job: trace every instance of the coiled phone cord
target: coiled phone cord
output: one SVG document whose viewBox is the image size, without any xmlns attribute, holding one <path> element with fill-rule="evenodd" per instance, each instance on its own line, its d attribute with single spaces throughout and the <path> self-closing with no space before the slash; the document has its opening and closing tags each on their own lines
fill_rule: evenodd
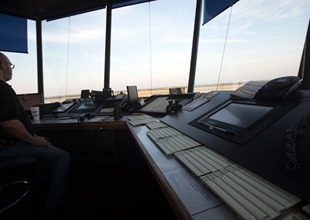
<svg viewBox="0 0 310 220">
<path fill-rule="evenodd" d="M 288 161 L 285 166 L 285 168 L 289 171 L 293 173 L 295 173 L 299 172 L 301 168 L 300 163 L 297 156 L 296 147 L 296 142 L 297 136 L 302 130 L 303 129 L 310 126 L 310 115 L 308 115 L 304 117 L 298 122 L 290 128 L 287 131 L 287 137 L 288 141 L 286 144 L 287 151 L 286 156 L 287 154 Z"/>
</svg>

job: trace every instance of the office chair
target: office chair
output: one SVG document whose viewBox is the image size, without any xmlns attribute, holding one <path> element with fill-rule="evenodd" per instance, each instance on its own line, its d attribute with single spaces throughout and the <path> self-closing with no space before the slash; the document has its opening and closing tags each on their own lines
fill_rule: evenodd
<svg viewBox="0 0 310 220">
<path fill-rule="evenodd" d="M 36 170 L 36 164 L 37 160 L 33 157 L 21 157 L 19 158 L 0 159 L 0 219 L 13 219 L 17 217 L 17 215 L 27 216 L 26 212 L 34 212 L 33 210 L 28 209 L 27 204 L 26 206 L 28 210 L 26 211 L 19 208 L 24 207 L 26 203 L 28 203 L 30 199 L 26 198 L 32 194 L 32 185 L 34 181 L 34 177 Z"/>
</svg>

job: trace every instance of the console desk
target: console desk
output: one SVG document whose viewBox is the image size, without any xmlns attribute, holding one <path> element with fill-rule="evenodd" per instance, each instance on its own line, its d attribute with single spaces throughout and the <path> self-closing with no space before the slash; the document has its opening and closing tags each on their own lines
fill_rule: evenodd
<svg viewBox="0 0 310 220">
<path fill-rule="evenodd" d="M 178 219 L 197 219 L 196 215 L 200 216 L 203 218 L 210 217 L 228 217 L 231 219 L 238 219 L 237 215 L 232 211 L 217 197 L 210 191 L 204 187 L 187 171 L 185 167 L 174 158 L 167 158 L 156 145 L 147 137 L 146 133 L 149 129 L 145 126 L 138 126 L 134 127 L 129 124 L 126 116 L 118 121 L 114 121 L 112 118 L 104 121 L 96 121 L 96 119 L 79 123 L 78 123 L 76 119 L 64 120 L 42 120 L 34 123 L 35 128 L 41 132 L 49 131 L 84 130 L 112 129 L 117 132 L 120 129 L 128 129 L 134 139 L 139 150 L 158 183 L 162 191 Z"/>
<path fill-rule="evenodd" d="M 145 161 L 156 179 L 162 191 L 176 215 L 180 219 L 241 219 L 239 215 L 213 191 L 207 187 L 174 156 L 168 156 L 149 138 L 147 134 L 150 129 L 145 125 L 132 126 L 129 122 L 127 115 L 120 119 L 122 120 L 114 121 L 113 117 L 103 120 L 95 118 L 78 123 L 76 119 L 64 120 L 42 120 L 38 122 L 34 122 L 35 127 L 40 130 L 63 129 L 112 129 L 116 130 L 121 129 L 128 129 Z M 218 99 L 211 100 L 209 106 L 201 108 L 194 113 L 182 111 L 162 118 L 153 118 L 156 120 L 179 130 L 186 135 L 193 137 L 204 145 L 207 138 L 210 143 L 210 149 L 216 149 L 217 143 L 219 146 L 218 152 L 222 152 L 235 161 L 239 161 L 243 165 L 249 164 L 250 170 L 257 172 L 259 175 L 268 177 L 273 170 L 280 169 L 282 164 L 278 164 L 279 166 L 266 171 L 261 167 L 255 168 L 264 161 L 247 161 L 245 155 L 251 160 L 255 157 L 255 152 L 258 157 L 264 156 L 260 150 L 264 150 L 272 156 L 278 148 L 275 143 L 274 149 L 268 150 L 269 146 L 262 146 L 269 141 L 265 138 L 270 138 L 275 137 L 282 145 L 284 141 L 279 133 L 285 131 L 289 125 L 298 121 L 302 116 L 292 119 L 301 109 L 303 113 L 308 108 L 310 95 L 307 92 L 304 98 L 306 101 L 287 114 L 278 122 L 267 128 L 247 143 L 252 148 L 238 147 L 236 143 L 225 149 L 220 147 L 227 146 L 230 142 L 211 134 L 204 135 L 204 132 L 193 127 L 187 128 L 188 123 L 197 117 L 197 112 L 201 115 L 207 109 L 220 102 Z M 295 195 L 303 197 L 297 204 L 289 208 L 285 209 L 285 212 L 281 213 L 281 217 L 288 217 L 288 219 L 294 219 L 297 214 L 309 218 L 309 215 L 303 210 L 309 202 L 307 199 L 309 194 L 309 189 L 304 187 L 309 181 L 309 177 L 303 176 L 294 176 L 281 185 L 285 187 L 291 188 Z M 304 160 L 309 157 L 309 149 L 305 149 L 305 144 L 301 144 L 306 153 L 301 159 L 305 166 L 309 165 L 309 160 Z M 291 176 L 283 171 L 277 174 L 279 178 L 275 177 L 272 181 L 277 180 L 283 181 L 283 176 Z M 276 156 L 272 162 L 270 158 L 266 157 L 266 164 L 271 166 L 278 162 Z M 305 191 L 300 190 L 294 186 L 294 181 L 302 186 Z M 218 97 L 227 98 L 229 94 L 225 92 Z M 272 135 L 270 132 L 280 131 Z M 259 151 L 257 145 L 262 145 Z M 281 151 L 279 157 L 283 156 Z M 242 156 L 242 151 L 246 153 Z M 283 162 L 283 157 L 280 162 Z"/>
</svg>

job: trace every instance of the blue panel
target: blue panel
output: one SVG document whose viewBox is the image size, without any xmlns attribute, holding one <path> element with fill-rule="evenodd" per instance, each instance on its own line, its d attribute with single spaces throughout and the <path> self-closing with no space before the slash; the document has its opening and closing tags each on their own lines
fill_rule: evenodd
<svg viewBox="0 0 310 220">
<path fill-rule="evenodd" d="M 17 17 L 8 15 L 0 14 L 0 51 L 19 52 L 23 53 L 27 53 L 28 52 L 27 31 L 27 19 Z"/>
<path fill-rule="evenodd" d="M 212 19 L 225 10 L 229 7 L 236 3 L 239 0 L 205 0 L 204 3 L 204 12 L 203 25 Z"/>
</svg>

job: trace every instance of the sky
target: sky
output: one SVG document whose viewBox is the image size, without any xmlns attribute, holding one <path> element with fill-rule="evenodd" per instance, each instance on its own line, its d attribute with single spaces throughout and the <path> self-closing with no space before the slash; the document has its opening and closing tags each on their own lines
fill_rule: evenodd
<svg viewBox="0 0 310 220">
<path fill-rule="evenodd" d="M 302 50 L 309 20 L 310 10 L 309 0 L 240 0 L 233 7 L 229 8 L 206 24 L 200 26 L 200 33 L 196 71 L 195 84 L 240 83 L 252 80 L 267 80 L 286 75 L 297 75 Z M 112 10 L 112 19 L 111 74 L 110 85 L 114 91 L 125 90 L 126 85 L 137 85 L 139 89 L 166 87 L 187 86 L 189 73 L 195 10 L 195 0 L 158 0 L 152 2 Z M 104 81 L 105 25 L 106 16 L 105 9 L 85 14 L 42 23 L 43 34 L 44 72 L 44 80 L 45 96 L 52 96 L 78 94 L 83 89 L 102 90 Z M 10 82 L 18 93 L 36 92 L 36 54 L 35 25 L 33 21 L 28 21 L 29 53 L 25 54 L 6 53 L 15 65 L 13 80 Z M 25 84 L 25 76 L 28 80 Z"/>
</svg>

